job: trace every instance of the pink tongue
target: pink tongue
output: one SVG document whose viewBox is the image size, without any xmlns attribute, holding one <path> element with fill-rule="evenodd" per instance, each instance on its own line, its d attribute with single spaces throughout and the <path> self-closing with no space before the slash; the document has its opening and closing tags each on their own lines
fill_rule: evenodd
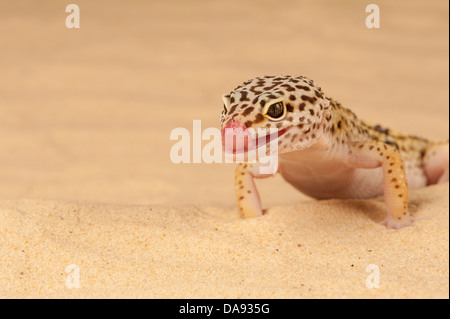
<svg viewBox="0 0 450 319">
<path fill-rule="evenodd" d="M 236 120 L 230 120 L 222 130 L 222 144 L 226 153 L 230 153 L 234 154 L 248 151 L 249 147 L 252 147 L 255 143 L 246 127 L 240 122 Z"/>
</svg>

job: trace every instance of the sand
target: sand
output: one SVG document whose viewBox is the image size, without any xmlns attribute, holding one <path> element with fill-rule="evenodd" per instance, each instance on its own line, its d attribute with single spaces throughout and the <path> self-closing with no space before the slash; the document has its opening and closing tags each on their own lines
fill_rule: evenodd
<svg viewBox="0 0 450 319">
<path fill-rule="evenodd" d="M 0 11 L 0 298 L 429 298 L 449 298 L 449 183 L 411 191 L 409 209 L 414 216 L 422 218 L 409 227 L 394 231 L 377 224 L 384 210 L 383 197 L 367 200 L 315 200 L 300 194 L 278 176 L 256 182 L 267 212 L 262 218 L 244 220 L 239 217 L 233 193 L 233 164 L 175 164 L 170 161 L 170 131 L 177 127 L 192 128 L 193 119 L 202 119 L 202 128 L 217 127 L 222 95 L 252 76 L 268 74 L 296 74 L 310 76 L 330 95 L 368 121 L 432 139 L 445 140 L 449 137 L 448 112 L 448 3 L 444 1 L 378 1 L 381 11 L 381 29 L 365 28 L 365 5 L 357 1 L 226 1 L 76 1 L 81 10 L 81 29 L 72 30 L 65 28 L 65 4 L 52 1 L 1 1 Z M 379 289 L 366 286 L 374 274 L 374 268 L 379 270 Z"/>
</svg>

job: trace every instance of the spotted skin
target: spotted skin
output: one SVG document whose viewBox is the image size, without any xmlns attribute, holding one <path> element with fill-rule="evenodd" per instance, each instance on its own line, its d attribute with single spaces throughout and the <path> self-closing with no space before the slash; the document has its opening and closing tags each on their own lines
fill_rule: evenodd
<svg viewBox="0 0 450 319">
<path fill-rule="evenodd" d="M 265 128 L 278 130 L 278 171 L 286 181 L 303 193 L 318 199 L 335 198 L 370 198 L 384 194 L 386 206 L 386 216 L 380 223 L 388 227 L 397 229 L 411 224 L 412 218 L 408 211 L 408 188 L 417 188 L 432 184 L 447 182 L 449 178 L 449 149 L 448 142 L 434 142 L 421 138 L 389 130 L 379 125 L 371 125 L 361 120 L 350 110 L 345 108 L 338 102 L 326 96 L 322 90 L 314 81 L 302 76 L 265 76 L 254 78 L 240 85 L 223 97 L 224 105 L 221 115 L 221 129 L 240 126 L 244 130 Z M 265 178 L 274 174 L 260 174 L 258 163 L 239 163 L 235 176 L 235 191 L 240 212 L 245 217 L 261 216 L 263 212 L 259 195 L 254 182 L 254 178 Z M 281 105 L 286 106 L 282 116 L 278 116 Z"/>
</svg>

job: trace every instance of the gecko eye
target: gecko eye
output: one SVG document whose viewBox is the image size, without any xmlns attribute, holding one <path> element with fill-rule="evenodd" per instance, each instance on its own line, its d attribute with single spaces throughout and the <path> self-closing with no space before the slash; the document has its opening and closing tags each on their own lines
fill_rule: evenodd
<svg viewBox="0 0 450 319">
<path fill-rule="evenodd" d="M 271 119 L 276 120 L 281 120 L 286 114 L 286 107 L 283 101 L 277 101 L 277 102 L 270 104 L 266 109 L 265 115 Z"/>
</svg>

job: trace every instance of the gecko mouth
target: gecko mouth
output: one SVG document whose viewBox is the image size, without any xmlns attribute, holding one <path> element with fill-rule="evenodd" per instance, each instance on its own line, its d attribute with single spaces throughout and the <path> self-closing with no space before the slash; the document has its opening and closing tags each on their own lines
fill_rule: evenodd
<svg viewBox="0 0 450 319">
<path fill-rule="evenodd" d="M 234 128 L 229 132 L 224 129 L 222 133 L 222 141 L 224 149 L 227 154 L 244 154 L 250 151 L 253 151 L 269 143 L 277 140 L 281 136 L 287 132 L 291 127 L 290 126 L 283 129 L 255 138 L 252 137 L 248 129 L 244 127 L 240 127 Z"/>
<path fill-rule="evenodd" d="M 281 136 L 287 132 L 290 127 L 287 127 L 276 132 L 262 136 L 256 139 L 256 143 L 254 147 L 254 149 L 256 149 L 271 142 L 276 140 Z"/>
</svg>

